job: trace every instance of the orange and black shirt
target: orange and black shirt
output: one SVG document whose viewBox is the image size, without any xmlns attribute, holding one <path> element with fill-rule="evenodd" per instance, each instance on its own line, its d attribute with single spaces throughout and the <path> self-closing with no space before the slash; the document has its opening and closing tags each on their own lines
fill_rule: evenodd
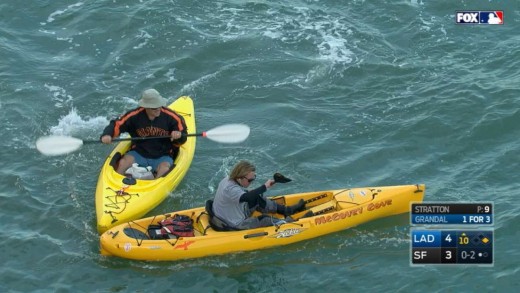
<svg viewBox="0 0 520 293">
<path fill-rule="evenodd" d="M 145 158 L 158 158 L 165 155 L 176 155 L 179 146 L 185 143 L 187 139 L 187 128 L 183 117 L 167 107 L 161 107 L 161 114 L 153 120 L 149 120 L 144 107 L 139 107 L 129 111 L 117 119 L 111 120 L 109 124 L 104 130 L 102 136 L 109 135 L 113 137 L 117 137 L 122 133 L 128 132 L 133 137 L 144 137 L 169 136 L 172 131 L 179 131 L 183 134 L 180 139 L 172 141 L 168 138 L 153 139 L 132 141 L 131 149 L 136 151 Z"/>
</svg>

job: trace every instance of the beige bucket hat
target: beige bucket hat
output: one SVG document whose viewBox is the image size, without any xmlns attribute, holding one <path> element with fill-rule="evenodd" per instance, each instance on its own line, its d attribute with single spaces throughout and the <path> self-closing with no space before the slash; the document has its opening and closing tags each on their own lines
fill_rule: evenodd
<svg viewBox="0 0 520 293">
<path fill-rule="evenodd" d="M 138 104 L 140 106 L 146 108 L 157 108 L 161 107 L 166 106 L 166 99 L 163 98 L 157 90 L 153 89 L 146 89 L 142 94 L 141 99 Z"/>
</svg>

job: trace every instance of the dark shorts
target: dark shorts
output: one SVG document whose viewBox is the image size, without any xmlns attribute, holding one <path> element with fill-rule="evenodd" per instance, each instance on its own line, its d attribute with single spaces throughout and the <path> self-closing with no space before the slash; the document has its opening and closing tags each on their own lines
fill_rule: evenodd
<svg viewBox="0 0 520 293">
<path fill-rule="evenodd" d="M 131 151 L 127 152 L 127 154 L 133 156 L 136 164 L 137 162 L 139 166 L 145 167 L 150 166 L 152 167 L 152 171 L 157 171 L 157 167 L 163 162 L 168 162 L 172 167 L 173 163 L 173 159 L 169 156 L 164 156 L 157 158 L 153 159 L 149 158 L 145 158 L 135 151 Z"/>
</svg>

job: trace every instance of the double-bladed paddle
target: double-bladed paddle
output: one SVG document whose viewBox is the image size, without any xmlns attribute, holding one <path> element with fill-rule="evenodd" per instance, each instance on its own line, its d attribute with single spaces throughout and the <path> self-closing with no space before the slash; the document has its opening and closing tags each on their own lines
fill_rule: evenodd
<svg viewBox="0 0 520 293">
<path fill-rule="evenodd" d="M 52 135 L 39 138 L 36 143 L 36 148 L 43 154 L 49 156 L 56 156 L 70 153 L 79 149 L 83 144 L 90 144 L 103 143 L 99 140 L 84 140 L 68 136 Z M 249 135 L 250 129 L 247 125 L 241 124 L 226 124 L 201 133 L 197 133 L 187 134 L 188 137 L 198 136 L 205 137 L 211 140 L 222 143 L 238 143 L 244 141 Z M 145 140 L 161 138 L 170 138 L 170 136 L 156 136 L 154 137 L 138 137 L 118 138 L 114 138 L 112 142 L 123 141 L 130 141 Z"/>
</svg>

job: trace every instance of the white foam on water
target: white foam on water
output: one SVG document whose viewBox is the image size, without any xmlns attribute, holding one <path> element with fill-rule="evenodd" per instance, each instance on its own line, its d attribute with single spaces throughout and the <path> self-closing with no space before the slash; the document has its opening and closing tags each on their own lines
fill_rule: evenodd
<svg viewBox="0 0 520 293">
<path fill-rule="evenodd" d="M 280 39 L 282 35 L 282 33 L 270 30 L 271 29 L 267 29 L 267 30 L 263 32 L 263 35 L 269 38 L 274 39 Z"/>
<path fill-rule="evenodd" d="M 72 96 L 67 94 L 66 90 L 63 88 L 59 86 L 52 85 L 45 83 L 44 86 L 46 88 L 51 92 L 53 96 L 52 100 L 55 102 L 54 106 L 58 108 L 60 108 L 64 107 L 64 103 L 65 104 L 72 101 Z"/>
<path fill-rule="evenodd" d="M 56 35 L 56 32 L 42 29 L 40 29 L 37 31 L 47 34 Z M 43 26 L 45 23 L 42 23 Z"/>
<path fill-rule="evenodd" d="M 167 81 L 170 82 L 174 82 L 178 80 L 175 77 L 175 70 L 177 69 L 173 68 L 169 68 L 171 69 L 168 69 L 167 73 L 164 74 L 165 77 L 167 77 Z"/>
<path fill-rule="evenodd" d="M 411 7 L 412 6 L 417 6 L 422 5 L 424 4 L 422 0 L 410 0 Z"/>
<path fill-rule="evenodd" d="M 51 23 L 51 22 L 55 21 L 55 17 L 61 16 L 61 15 L 65 14 L 70 11 L 74 11 L 74 8 L 80 7 L 85 3 L 81 2 L 80 2 L 67 6 L 67 8 L 63 10 L 58 10 L 50 14 L 47 19 L 47 23 Z"/>
<path fill-rule="evenodd" d="M 138 106 L 138 100 L 137 100 L 134 98 L 123 96 L 125 97 L 118 98 L 116 99 L 120 99 L 126 103 L 123 104 L 128 104 L 133 108 Z"/>
<path fill-rule="evenodd" d="M 216 78 L 219 73 L 219 71 L 212 73 L 203 76 L 189 83 L 185 84 L 182 88 L 180 92 L 182 93 L 186 93 L 194 91 L 194 89 L 198 88 L 199 86 L 203 86 L 206 82 L 215 78 Z"/>
<path fill-rule="evenodd" d="M 351 63 L 353 59 L 352 56 L 353 52 L 348 49 L 346 43 L 348 42 L 343 38 L 338 36 L 330 35 L 323 35 L 323 41 L 317 45 L 319 53 L 319 59 L 329 61 L 333 63 Z"/>
<path fill-rule="evenodd" d="M 50 127 L 50 133 L 53 135 L 75 135 L 83 133 L 101 133 L 102 129 L 110 122 L 104 117 L 97 117 L 84 119 L 77 113 L 76 109 L 72 108 L 70 112 L 59 120 L 58 125 Z"/>
<path fill-rule="evenodd" d="M 245 20 L 243 10 L 234 8 L 225 8 L 221 10 L 220 19 L 225 28 L 217 35 L 224 40 L 234 39 L 245 36 L 258 34 L 273 40 L 277 40 L 290 45 L 312 42 L 316 47 L 316 51 L 315 60 L 322 60 L 331 61 L 335 63 L 350 63 L 353 59 L 353 53 L 348 47 L 348 43 L 347 39 L 352 33 L 348 23 L 337 15 L 323 17 L 319 12 L 307 7 L 291 7 L 291 14 L 288 14 L 278 8 L 273 7 L 264 12 L 270 17 L 263 17 L 266 15 L 258 14 L 252 15 Z"/>
<path fill-rule="evenodd" d="M 183 86 L 183 87 L 180 92 L 181 93 L 186 93 L 193 92 L 196 88 L 201 87 L 202 87 L 211 80 L 217 78 L 219 74 L 220 74 L 235 67 L 241 66 L 243 64 L 248 62 L 248 60 L 246 60 L 241 62 L 237 62 L 230 64 L 225 65 L 215 72 L 207 74 Z"/>
<path fill-rule="evenodd" d="M 144 30 L 140 30 L 139 34 L 135 37 L 139 40 L 143 40 L 142 42 L 137 45 L 132 48 L 134 49 L 140 49 L 146 46 L 149 42 L 149 40 L 153 38 L 149 33 Z"/>
<path fill-rule="evenodd" d="M 262 35 L 271 39 L 278 40 L 288 44 L 312 42 L 316 47 L 316 55 L 309 58 L 334 64 L 351 64 L 355 57 L 349 46 L 348 39 L 352 34 L 349 24 L 341 19 L 333 19 L 329 16 L 325 18 L 321 17 L 317 18 L 312 10 L 306 7 L 296 8 L 295 10 L 297 14 L 293 17 L 285 16 L 279 18 L 273 17 L 276 21 L 267 25 Z M 278 11 L 270 10 L 269 13 L 276 15 Z"/>
</svg>

